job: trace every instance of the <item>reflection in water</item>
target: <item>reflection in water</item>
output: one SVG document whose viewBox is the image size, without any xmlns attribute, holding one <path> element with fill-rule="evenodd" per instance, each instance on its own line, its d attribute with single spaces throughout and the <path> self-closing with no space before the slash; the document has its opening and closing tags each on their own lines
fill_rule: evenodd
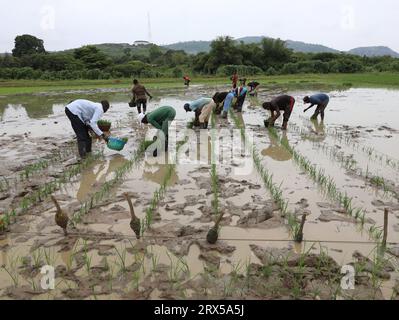
<svg viewBox="0 0 399 320">
<path fill-rule="evenodd" d="M 311 136 L 307 136 L 304 138 L 311 141 L 320 142 L 321 142 L 325 140 L 327 136 L 326 135 L 324 122 L 321 119 L 320 121 L 315 119 L 314 120 L 310 120 L 314 128 L 310 127 L 310 130 L 312 134 Z"/>
<path fill-rule="evenodd" d="M 106 166 L 106 162 L 98 162 L 83 172 L 79 189 L 77 193 L 77 198 L 79 202 L 84 202 L 90 194 L 93 188 L 97 184 L 102 184 L 107 181 L 107 178 L 111 178 L 113 173 L 119 168 L 124 165 L 128 161 L 123 156 L 119 155 L 115 155 L 108 163 L 107 171 L 104 172 Z"/>
<path fill-rule="evenodd" d="M 293 158 L 292 157 L 291 153 L 287 151 L 285 147 L 281 146 L 278 139 L 275 137 L 269 132 L 269 137 L 271 145 L 266 149 L 262 151 L 262 155 L 266 157 L 269 157 L 274 160 L 282 162 L 291 160 Z M 283 141 L 287 142 L 288 143 L 287 133 L 283 131 Z"/>
<path fill-rule="evenodd" d="M 163 182 L 166 176 L 168 169 L 168 165 L 166 164 L 149 164 L 147 161 L 143 171 L 143 179 L 147 181 L 151 181 L 157 184 L 161 185 Z M 176 172 L 176 170 L 173 170 L 171 178 L 170 178 L 167 186 L 169 187 L 177 184 L 179 180 L 179 178 Z"/>
</svg>

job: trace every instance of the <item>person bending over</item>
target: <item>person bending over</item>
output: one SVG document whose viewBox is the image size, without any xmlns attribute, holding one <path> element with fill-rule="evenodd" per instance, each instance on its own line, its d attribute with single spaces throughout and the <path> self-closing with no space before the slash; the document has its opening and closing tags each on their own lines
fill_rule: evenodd
<svg viewBox="0 0 399 320">
<path fill-rule="evenodd" d="M 271 117 L 267 120 L 265 120 L 265 126 L 267 127 L 275 125 L 275 121 L 281 116 L 281 111 L 284 111 L 283 122 L 282 130 L 287 130 L 288 122 L 292 113 L 295 104 L 295 100 L 292 96 L 286 95 L 281 95 L 269 102 L 265 102 L 263 105 L 263 108 L 270 111 Z"/>
</svg>

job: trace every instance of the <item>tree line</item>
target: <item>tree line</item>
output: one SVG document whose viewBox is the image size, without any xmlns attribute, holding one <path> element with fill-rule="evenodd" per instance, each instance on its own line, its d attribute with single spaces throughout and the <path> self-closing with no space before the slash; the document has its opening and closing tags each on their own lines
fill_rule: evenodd
<svg viewBox="0 0 399 320">
<path fill-rule="evenodd" d="M 138 54 L 128 48 L 116 56 L 109 56 L 94 46 L 85 46 L 71 51 L 51 53 L 46 51 L 42 40 L 30 35 L 22 35 L 15 38 L 15 47 L 12 54 L 6 54 L 0 57 L 0 79 L 35 79 L 48 80 L 89 79 L 112 79 L 138 77 L 152 78 L 161 77 L 171 77 L 178 78 L 187 73 L 193 75 L 208 75 L 229 76 L 235 71 L 244 76 L 316 73 L 316 74 L 337 73 L 382 72 L 399 72 L 399 60 L 388 56 L 380 57 L 363 57 L 342 53 L 302 53 L 294 52 L 286 47 L 285 42 L 279 39 L 264 39 L 258 44 L 246 44 L 242 42 L 238 43 L 232 37 L 220 37 L 212 42 L 210 52 L 191 55 L 181 51 L 169 50 L 153 45 L 148 46 L 145 52 Z"/>
</svg>

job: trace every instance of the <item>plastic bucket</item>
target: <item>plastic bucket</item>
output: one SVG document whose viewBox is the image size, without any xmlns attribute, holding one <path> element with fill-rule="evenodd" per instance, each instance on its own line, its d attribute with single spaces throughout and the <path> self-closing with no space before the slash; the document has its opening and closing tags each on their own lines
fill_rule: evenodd
<svg viewBox="0 0 399 320">
<path fill-rule="evenodd" d="M 107 145 L 109 149 L 117 151 L 122 151 L 124 148 L 126 144 L 126 142 L 124 140 L 116 138 L 109 138 L 109 141 Z"/>
</svg>

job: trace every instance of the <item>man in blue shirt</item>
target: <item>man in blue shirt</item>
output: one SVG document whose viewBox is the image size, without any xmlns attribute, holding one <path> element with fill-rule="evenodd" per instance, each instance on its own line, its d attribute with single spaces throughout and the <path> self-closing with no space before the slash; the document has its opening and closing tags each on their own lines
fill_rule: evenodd
<svg viewBox="0 0 399 320">
<path fill-rule="evenodd" d="M 245 79 L 241 79 L 241 85 L 239 89 L 237 91 L 237 102 L 235 106 L 235 110 L 240 113 L 241 112 L 242 112 L 243 107 L 248 91 L 246 84 L 247 79 L 243 78 Z"/>
<path fill-rule="evenodd" d="M 204 107 L 205 106 L 212 102 L 212 99 L 210 98 L 200 98 L 190 103 L 186 103 L 184 106 L 185 111 L 188 112 L 195 112 L 195 119 L 194 126 L 197 127 L 199 126 L 199 117 L 201 114 L 202 110 Z"/>
<path fill-rule="evenodd" d="M 314 114 L 311 118 L 311 120 L 317 120 L 318 115 L 320 114 L 321 116 L 321 120 L 324 121 L 325 111 L 329 103 L 330 99 L 328 95 L 321 93 L 311 96 L 312 97 L 307 96 L 303 99 L 305 104 L 310 104 L 312 105 L 303 112 L 305 112 L 315 106 L 317 106 L 317 108 Z"/>
<path fill-rule="evenodd" d="M 82 159 L 86 158 L 92 151 L 92 139 L 89 134 L 89 127 L 93 130 L 97 136 L 102 137 L 108 143 L 108 136 L 99 129 L 97 123 L 108 110 L 109 110 L 110 106 L 109 102 L 104 100 L 100 103 L 95 103 L 91 101 L 81 99 L 73 101 L 66 106 L 65 112 L 71 123 L 73 129 L 77 137 L 79 154 Z"/>
<path fill-rule="evenodd" d="M 224 101 L 223 112 L 222 118 L 225 119 L 227 119 L 228 115 L 228 112 L 233 103 L 234 98 L 236 97 L 236 92 L 234 91 L 232 91 L 228 93 Z"/>
</svg>

